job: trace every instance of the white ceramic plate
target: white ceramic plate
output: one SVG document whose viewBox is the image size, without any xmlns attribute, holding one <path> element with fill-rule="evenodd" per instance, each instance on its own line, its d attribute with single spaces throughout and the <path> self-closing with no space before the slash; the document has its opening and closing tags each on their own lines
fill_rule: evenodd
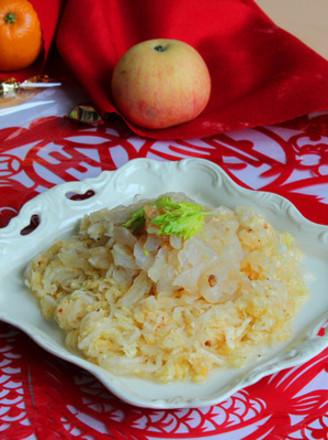
<svg viewBox="0 0 328 440">
<path fill-rule="evenodd" d="M 234 183 L 217 165 L 203 159 L 190 159 L 174 162 L 161 162 L 144 159 L 135 159 L 114 172 L 103 172 L 98 178 L 58 185 L 28 202 L 6 228 L 0 230 L 0 319 L 21 329 L 46 350 L 85 369 L 94 375 L 113 393 L 127 402 L 143 407 L 164 408 L 198 407 L 216 404 L 225 399 L 239 389 L 254 383 L 264 376 L 305 361 L 322 351 L 328 344 L 328 335 L 318 337 L 317 332 L 328 318 L 328 227 L 315 224 L 305 219 L 289 201 L 275 194 L 246 190 Z M 214 206 L 221 204 L 232 208 L 241 203 L 251 205 L 265 214 L 268 221 L 277 229 L 291 232 L 306 255 L 306 265 L 316 278 L 311 284 L 311 297 L 299 314 L 295 323 L 295 337 L 289 343 L 267 351 L 261 359 L 243 368 L 218 370 L 205 383 L 199 384 L 182 383 L 160 384 L 145 380 L 116 376 L 85 360 L 82 356 L 65 348 L 61 332 L 54 323 L 46 321 L 42 318 L 36 301 L 24 286 L 22 273 L 30 259 L 50 245 L 55 238 L 71 235 L 83 214 L 105 207 L 111 208 L 120 204 L 129 204 L 137 194 L 151 198 L 170 191 L 182 191 L 197 201 Z M 21 231 L 28 225 L 33 215 L 39 215 L 40 223 L 31 234 L 22 235 Z M 67 197 L 73 193 L 83 194 L 90 190 L 95 193 L 92 197 L 77 202 Z"/>
</svg>

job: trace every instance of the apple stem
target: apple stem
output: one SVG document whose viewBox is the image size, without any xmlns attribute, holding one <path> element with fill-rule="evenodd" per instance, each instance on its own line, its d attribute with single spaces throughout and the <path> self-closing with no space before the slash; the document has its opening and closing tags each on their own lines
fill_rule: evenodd
<svg viewBox="0 0 328 440">
<path fill-rule="evenodd" d="M 154 47 L 154 50 L 158 52 L 164 52 L 165 50 L 165 48 L 161 45 L 156 45 L 158 46 Z"/>
</svg>

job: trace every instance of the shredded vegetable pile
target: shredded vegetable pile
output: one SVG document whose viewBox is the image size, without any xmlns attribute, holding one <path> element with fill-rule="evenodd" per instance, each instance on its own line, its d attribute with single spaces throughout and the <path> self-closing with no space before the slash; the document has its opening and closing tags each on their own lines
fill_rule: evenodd
<svg viewBox="0 0 328 440">
<path fill-rule="evenodd" d="M 143 201 L 131 206 L 100 210 L 84 217 L 77 235 L 65 240 L 58 241 L 32 261 L 26 270 L 26 283 L 37 297 L 44 317 L 55 320 L 64 332 L 67 346 L 79 349 L 87 359 L 118 375 L 133 375 L 165 382 L 180 380 L 204 381 L 213 370 L 222 367 L 239 367 L 258 353 L 260 349 L 290 338 L 296 313 L 308 295 L 301 253 L 290 234 L 277 232 L 261 214 L 246 206 L 238 206 L 234 211 L 222 206 L 208 210 L 179 194 L 171 194 L 152 201 Z"/>
</svg>

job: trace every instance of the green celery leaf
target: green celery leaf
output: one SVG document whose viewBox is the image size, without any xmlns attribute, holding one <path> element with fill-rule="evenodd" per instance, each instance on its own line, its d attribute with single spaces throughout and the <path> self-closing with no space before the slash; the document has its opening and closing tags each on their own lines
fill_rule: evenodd
<svg viewBox="0 0 328 440">
<path fill-rule="evenodd" d="M 143 207 L 131 213 L 131 218 L 126 222 L 121 226 L 123 226 L 129 228 L 131 225 L 133 233 L 135 231 L 145 223 L 145 212 Z"/>
<path fill-rule="evenodd" d="M 164 235 L 175 235 L 187 239 L 200 232 L 203 226 L 204 219 L 206 215 L 212 214 L 212 212 L 205 212 L 203 206 L 188 202 L 187 201 L 175 202 L 169 197 L 162 197 L 154 202 L 150 202 L 149 205 L 153 205 L 157 207 L 161 214 L 149 220 L 154 224 L 160 227 L 158 233 Z M 128 227 L 132 226 L 133 232 L 145 222 L 145 212 L 143 208 L 140 209 L 133 212 L 130 220 L 122 225 Z"/>
</svg>

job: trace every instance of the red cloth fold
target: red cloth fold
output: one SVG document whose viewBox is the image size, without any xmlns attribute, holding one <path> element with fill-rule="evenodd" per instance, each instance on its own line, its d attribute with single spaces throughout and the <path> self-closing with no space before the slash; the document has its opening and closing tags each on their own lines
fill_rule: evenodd
<svg viewBox="0 0 328 440">
<path fill-rule="evenodd" d="M 101 114 L 120 113 L 113 104 L 110 92 L 111 73 L 120 56 L 133 45 L 143 40 L 160 37 L 183 40 L 196 48 L 207 62 L 212 78 L 212 92 L 209 104 L 203 113 L 191 122 L 167 129 L 155 130 L 144 129 L 125 121 L 137 134 L 159 139 L 166 139 L 198 137 L 249 127 L 285 121 L 311 112 L 328 109 L 328 62 L 293 36 L 276 26 L 252 0 L 137 0 L 69 0 L 64 12 L 57 36 L 57 44 L 61 55 L 84 88 Z"/>
<path fill-rule="evenodd" d="M 38 59 L 34 64 L 20 71 L 8 72 L 0 72 L 0 79 L 5 78 L 14 77 L 20 81 L 22 81 L 35 75 L 44 73 L 44 67 L 49 55 L 50 50 L 55 37 L 56 31 L 60 18 L 61 11 L 66 0 L 53 0 L 49 1 L 41 0 L 28 0 L 33 6 L 38 16 L 41 25 L 43 44 L 43 50 Z"/>
</svg>

